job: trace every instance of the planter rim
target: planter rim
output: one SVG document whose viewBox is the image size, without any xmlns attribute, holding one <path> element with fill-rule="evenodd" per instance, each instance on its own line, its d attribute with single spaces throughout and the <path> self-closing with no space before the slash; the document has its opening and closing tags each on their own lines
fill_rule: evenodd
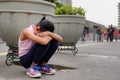
<svg viewBox="0 0 120 80">
<path fill-rule="evenodd" d="M 35 3 L 39 3 L 47 5 L 50 5 L 54 7 L 55 9 L 56 5 L 50 2 L 45 1 L 41 0 L 0 0 L 0 2 L 22 2 Z"/>
<path fill-rule="evenodd" d="M 79 17 L 86 18 L 84 16 L 78 15 L 54 15 L 54 17 Z"/>
<path fill-rule="evenodd" d="M 53 16 L 53 14 L 46 13 L 44 12 L 32 11 L 20 10 L 0 10 L 0 13 L 21 13 L 34 14 L 41 14 Z"/>
</svg>

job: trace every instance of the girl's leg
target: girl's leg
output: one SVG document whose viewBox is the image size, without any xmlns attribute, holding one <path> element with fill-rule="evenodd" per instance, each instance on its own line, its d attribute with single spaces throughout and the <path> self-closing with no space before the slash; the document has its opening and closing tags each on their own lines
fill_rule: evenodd
<svg viewBox="0 0 120 80">
<path fill-rule="evenodd" d="M 53 39 L 54 40 L 50 41 L 50 45 L 48 49 L 49 50 L 45 50 L 47 51 L 44 56 L 43 56 L 39 62 L 39 64 L 42 64 L 43 62 L 47 63 L 53 55 L 57 49 L 58 47 L 58 42 L 57 41 Z"/>
<path fill-rule="evenodd" d="M 41 61 L 41 59 L 45 54 L 50 45 L 49 43 L 46 45 L 35 44 L 28 53 L 20 58 L 20 61 L 22 65 L 26 68 L 29 68 L 31 65 L 33 61 L 36 65 L 39 61 L 40 59 Z"/>
</svg>

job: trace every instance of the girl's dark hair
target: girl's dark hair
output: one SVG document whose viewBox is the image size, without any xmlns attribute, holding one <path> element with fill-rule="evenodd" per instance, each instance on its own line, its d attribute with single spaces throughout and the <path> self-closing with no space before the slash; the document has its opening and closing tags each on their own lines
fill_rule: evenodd
<svg viewBox="0 0 120 80">
<path fill-rule="evenodd" d="M 41 20 L 36 26 L 40 26 L 40 29 L 43 33 L 43 31 L 47 31 L 54 32 L 54 26 L 53 22 L 52 22 L 47 19 L 45 18 L 47 17 L 43 17 Z"/>
</svg>

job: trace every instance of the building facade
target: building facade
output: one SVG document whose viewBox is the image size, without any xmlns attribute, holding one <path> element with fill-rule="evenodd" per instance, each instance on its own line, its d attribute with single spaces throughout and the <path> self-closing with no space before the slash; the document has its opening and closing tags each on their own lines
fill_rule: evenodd
<svg viewBox="0 0 120 80">
<path fill-rule="evenodd" d="M 57 0 L 61 3 L 66 4 L 71 4 L 73 2 L 70 0 Z"/>
<path fill-rule="evenodd" d="M 120 3 L 118 3 L 118 26 L 120 29 Z"/>
</svg>

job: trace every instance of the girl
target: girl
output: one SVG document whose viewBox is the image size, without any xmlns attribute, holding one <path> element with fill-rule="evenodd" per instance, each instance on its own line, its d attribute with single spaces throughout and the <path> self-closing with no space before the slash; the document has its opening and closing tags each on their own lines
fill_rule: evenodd
<svg viewBox="0 0 120 80">
<path fill-rule="evenodd" d="M 39 72 L 42 72 L 48 74 L 54 74 L 55 72 L 55 70 L 53 69 L 47 64 L 49 60 L 55 52 L 58 47 L 58 42 L 61 42 L 62 41 L 62 37 L 59 35 L 55 33 L 54 32 L 54 24 L 50 21 L 48 20 L 44 17 L 43 17 L 40 22 L 36 25 L 32 25 L 27 28 L 23 29 L 20 35 L 18 43 L 19 55 L 20 59 L 20 63 L 21 63 L 23 67 L 25 67 L 27 71 L 26 74 L 30 76 L 31 77 L 41 77 L 41 73 Z"/>
</svg>

